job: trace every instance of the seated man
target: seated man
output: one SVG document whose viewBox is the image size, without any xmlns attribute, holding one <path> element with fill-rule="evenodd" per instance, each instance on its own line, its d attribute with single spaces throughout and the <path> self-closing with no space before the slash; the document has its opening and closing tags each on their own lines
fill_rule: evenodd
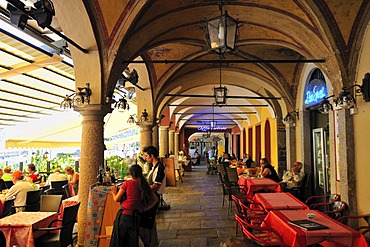
<svg viewBox="0 0 370 247">
<path fill-rule="evenodd" d="M 291 169 L 291 171 L 287 171 L 283 176 L 282 179 L 284 180 L 281 182 L 286 183 L 285 189 L 289 190 L 290 189 L 294 187 L 297 187 L 302 180 L 304 176 L 304 173 L 301 172 L 302 166 L 303 166 L 301 162 L 295 161 Z"/>
<path fill-rule="evenodd" d="M 41 182 L 41 178 L 40 174 L 36 171 L 35 165 L 31 163 L 31 164 L 28 165 L 28 168 L 29 176 L 32 180 L 35 183 L 39 183 Z"/>
<path fill-rule="evenodd" d="M 13 172 L 12 176 L 12 180 L 14 184 L 8 191 L 5 197 L 5 201 L 6 200 L 15 196 L 14 206 L 22 206 L 26 204 L 27 192 L 32 190 L 33 192 L 34 188 L 31 183 L 26 182 L 24 179 L 24 175 L 22 171 L 18 170 L 17 170 Z M 22 211 L 25 209 L 21 207 L 16 209 L 17 212 Z"/>
<path fill-rule="evenodd" d="M 53 173 L 51 174 L 50 175 L 47 180 L 45 184 L 45 186 L 50 185 L 51 185 L 52 180 L 53 181 L 63 181 L 68 180 L 68 177 L 64 174 L 60 173 L 60 169 L 59 168 L 55 168 Z"/>
</svg>

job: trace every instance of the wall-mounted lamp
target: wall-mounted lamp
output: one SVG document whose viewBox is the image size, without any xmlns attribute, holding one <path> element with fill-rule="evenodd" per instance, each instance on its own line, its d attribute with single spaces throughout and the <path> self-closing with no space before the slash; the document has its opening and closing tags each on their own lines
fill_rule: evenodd
<svg viewBox="0 0 370 247">
<path fill-rule="evenodd" d="M 131 109 L 130 108 L 130 107 L 127 100 L 126 99 L 124 95 L 123 97 L 119 99 L 119 100 L 115 102 L 114 107 L 118 109 L 119 111 L 123 111 Z"/>
<path fill-rule="evenodd" d="M 90 97 L 92 94 L 92 92 L 89 85 L 91 84 L 87 83 L 86 82 L 86 87 L 78 87 L 78 92 L 74 93 L 70 95 L 66 95 L 66 96 L 62 102 L 61 101 L 60 108 L 67 110 L 66 109 L 74 107 L 83 107 L 89 104 L 90 102 Z M 73 99 L 70 98 L 74 95 Z"/>
<path fill-rule="evenodd" d="M 138 85 L 137 86 L 139 77 L 137 72 L 134 68 L 131 72 L 128 66 L 122 73 L 120 77 L 117 81 L 117 85 L 118 84 L 123 87 L 125 87 L 127 81 L 129 82 L 136 87 L 143 91 L 145 90 Z"/>
<path fill-rule="evenodd" d="M 349 91 L 353 88 L 357 88 L 354 93 L 362 94 L 363 98 L 365 102 L 369 102 L 370 100 L 370 73 L 366 73 L 362 81 L 364 83 L 361 85 L 355 84 L 347 88 L 342 88 L 342 92 L 338 95 L 338 98 L 334 100 L 337 106 L 338 106 L 343 109 L 347 109 L 355 107 L 356 101 L 354 97 Z"/>
<path fill-rule="evenodd" d="M 146 110 L 145 108 L 140 117 L 140 122 L 148 122 L 149 121 L 148 114 L 146 111 Z"/>
<path fill-rule="evenodd" d="M 137 122 L 136 118 L 136 114 L 133 114 L 132 116 L 131 114 L 127 121 L 128 124 L 133 125 L 131 124 L 136 124 Z"/>
<path fill-rule="evenodd" d="M 292 124 L 296 121 L 295 120 L 293 116 L 294 114 L 298 120 L 299 118 L 299 112 L 297 111 L 291 111 L 293 112 L 288 112 L 284 119 L 283 118 L 283 123 L 286 124 Z"/>
<path fill-rule="evenodd" d="M 334 97 L 334 95 L 330 95 L 332 96 L 324 97 L 323 99 L 320 103 L 318 108 L 319 112 L 323 114 L 327 114 L 331 111 L 333 110 L 333 106 L 332 105 L 328 99 Z"/>
<path fill-rule="evenodd" d="M 166 116 L 162 114 L 159 119 L 158 117 L 156 120 L 156 124 L 160 124 L 161 122 Z"/>
</svg>

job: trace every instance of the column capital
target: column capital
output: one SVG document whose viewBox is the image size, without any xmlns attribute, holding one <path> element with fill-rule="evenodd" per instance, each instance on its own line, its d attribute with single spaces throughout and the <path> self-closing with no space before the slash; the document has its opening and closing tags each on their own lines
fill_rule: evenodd
<svg viewBox="0 0 370 247">
<path fill-rule="evenodd" d="M 153 124 L 149 122 L 138 122 L 137 125 L 141 128 L 146 129 L 150 129 L 148 128 L 152 129 L 153 128 Z"/>
<path fill-rule="evenodd" d="M 83 116 L 103 116 L 103 117 L 107 114 L 112 112 L 113 110 L 110 105 L 104 105 L 96 104 L 92 105 L 88 105 L 84 107 L 77 107 L 73 110 L 78 112 Z"/>
<path fill-rule="evenodd" d="M 169 128 L 169 126 L 159 126 L 159 129 L 162 130 L 168 130 Z"/>
</svg>

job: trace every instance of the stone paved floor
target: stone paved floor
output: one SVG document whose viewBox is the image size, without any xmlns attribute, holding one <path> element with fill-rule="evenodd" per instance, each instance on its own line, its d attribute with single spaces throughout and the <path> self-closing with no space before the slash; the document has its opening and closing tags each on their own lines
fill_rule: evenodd
<svg viewBox="0 0 370 247">
<path fill-rule="evenodd" d="M 158 233 L 158 237 L 160 242 L 159 247 L 188 247 L 192 246 L 197 247 L 218 247 L 223 240 L 234 236 L 236 224 L 232 212 L 227 218 L 227 201 L 222 209 L 222 186 L 217 184 L 218 180 L 218 175 L 206 175 L 206 166 L 198 166 L 191 172 L 186 172 L 183 179 L 184 183 L 177 181 L 177 187 L 167 187 L 164 198 L 167 204 L 171 204 L 171 209 L 167 211 L 159 211 L 156 218 Z"/>
</svg>

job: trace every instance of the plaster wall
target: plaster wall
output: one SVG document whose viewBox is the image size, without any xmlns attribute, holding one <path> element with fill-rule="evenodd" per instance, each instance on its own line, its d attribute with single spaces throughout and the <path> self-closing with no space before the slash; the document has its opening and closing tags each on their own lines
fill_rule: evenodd
<svg viewBox="0 0 370 247">
<path fill-rule="evenodd" d="M 369 160 L 369 146 L 370 132 L 368 132 L 370 120 L 370 103 L 363 100 L 362 96 L 357 96 L 356 100 L 359 114 L 353 115 L 354 125 L 355 158 L 356 179 L 358 210 L 358 214 L 364 214 L 369 212 L 370 208 L 370 196 L 368 189 L 370 186 L 369 175 L 370 171 Z M 357 84 L 362 85 L 362 80 L 365 74 L 370 72 L 370 25 L 368 25 L 364 38 L 363 45 L 360 54 L 356 78 Z"/>
</svg>

